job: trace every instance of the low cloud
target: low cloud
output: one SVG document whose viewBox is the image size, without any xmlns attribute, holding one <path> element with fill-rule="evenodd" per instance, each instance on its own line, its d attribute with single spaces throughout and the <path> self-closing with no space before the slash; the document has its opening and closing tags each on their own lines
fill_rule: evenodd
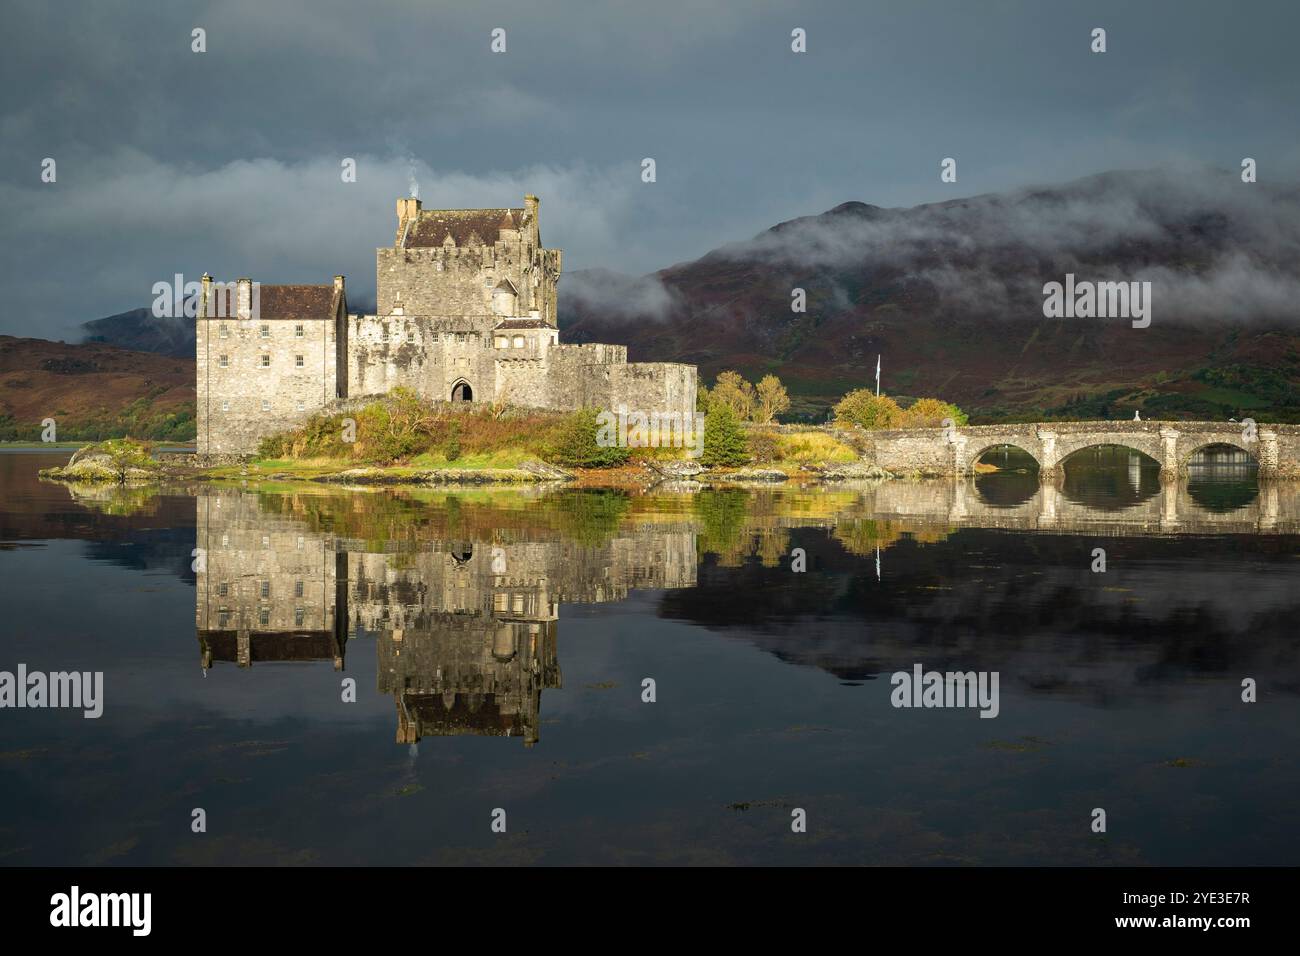
<svg viewBox="0 0 1300 956">
<path fill-rule="evenodd" d="M 1028 189 L 906 209 L 883 209 L 850 203 L 822 216 L 797 219 L 718 252 L 727 259 L 760 262 L 778 270 L 851 271 L 880 284 L 904 284 L 929 291 L 940 308 L 971 313 L 1023 314 L 1041 318 L 1042 285 L 1072 272 L 1081 280 L 1151 281 L 1156 315 L 1194 321 L 1248 321 L 1297 322 L 1300 311 L 1300 190 L 1242 183 L 1233 171 L 1175 169 L 1155 172 L 1102 174 L 1058 187 Z"/>
<path fill-rule="evenodd" d="M 681 297 L 666 285 L 655 275 L 633 277 L 601 269 L 577 271 L 566 276 L 560 287 L 561 310 L 604 320 L 650 319 L 658 321 L 667 318 L 681 303 Z"/>
</svg>

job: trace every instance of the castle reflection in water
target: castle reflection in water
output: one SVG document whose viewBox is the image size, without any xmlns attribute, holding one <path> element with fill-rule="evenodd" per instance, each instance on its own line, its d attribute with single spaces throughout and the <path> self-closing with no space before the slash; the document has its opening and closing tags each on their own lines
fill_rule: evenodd
<svg viewBox="0 0 1300 956">
<path fill-rule="evenodd" d="M 520 736 L 528 747 L 538 741 L 542 691 L 562 686 L 557 641 L 562 603 L 620 602 L 633 590 L 693 587 L 696 573 L 695 531 L 673 527 L 623 530 L 590 545 L 542 534 L 543 540 L 498 540 L 491 530 L 457 539 L 426 538 L 378 546 L 331 531 L 319 530 L 298 514 L 268 511 L 258 494 L 209 489 L 197 497 L 196 627 L 203 669 L 225 662 L 245 667 L 271 662 L 328 662 L 343 671 L 350 633 L 367 632 L 376 635 L 378 692 L 395 698 L 397 742 L 415 743 L 425 736 L 461 735 Z"/>
</svg>

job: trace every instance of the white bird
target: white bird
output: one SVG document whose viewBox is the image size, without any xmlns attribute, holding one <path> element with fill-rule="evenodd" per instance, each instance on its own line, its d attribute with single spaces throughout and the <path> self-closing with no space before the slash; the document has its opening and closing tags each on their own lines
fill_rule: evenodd
<svg viewBox="0 0 1300 956">
<path fill-rule="evenodd" d="M 1134 421 L 1141 421 L 1139 412 L 1135 409 Z"/>
</svg>

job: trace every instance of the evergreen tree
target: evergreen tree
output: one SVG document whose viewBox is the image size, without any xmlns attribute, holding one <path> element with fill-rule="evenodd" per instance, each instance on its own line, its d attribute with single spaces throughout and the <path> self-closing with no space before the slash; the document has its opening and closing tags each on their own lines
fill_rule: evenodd
<svg viewBox="0 0 1300 956">
<path fill-rule="evenodd" d="M 743 464 L 748 460 L 745 436 L 735 412 L 728 405 L 715 402 L 705 419 L 704 438 L 704 446 L 701 462 L 707 467 L 722 466 L 734 466 Z"/>
</svg>

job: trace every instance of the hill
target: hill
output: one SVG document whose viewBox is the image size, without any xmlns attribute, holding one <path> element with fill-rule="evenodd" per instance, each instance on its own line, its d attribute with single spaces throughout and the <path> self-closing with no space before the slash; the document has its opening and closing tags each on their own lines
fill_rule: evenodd
<svg viewBox="0 0 1300 956">
<path fill-rule="evenodd" d="M 83 323 L 81 327 L 85 330 L 84 342 L 94 344 L 107 344 L 134 351 L 154 352 L 169 356 L 193 359 L 195 352 L 195 337 L 194 320 L 189 318 L 155 317 L 149 308 L 139 308 Z"/>
<path fill-rule="evenodd" d="M 883 389 L 895 395 L 938 395 L 964 406 L 975 420 L 1130 417 L 1136 407 L 1153 417 L 1218 419 L 1249 414 L 1300 422 L 1300 189 L 1243 183 L 1231 171 L 1112 172 L 1066 184 L 897 209 L 849 201 L 824 213 L 778 224 L 753 238 L 641 278 L 574 272 L 562 286 L 560 324 L 567 340 L 627 342 L 632 359 L 698 363 L 709 382 L 720 369 L 735 368 L 752 378 L 775 371 L 789 386 L 797 413 L 816 419 L 847 390 L 872 384 L 877 355 L 883 355 Z M 1127 320 L 1044 318 L 1043 284 L 1064 279 L 1067 272 L 1089 281 L 1146 280 L 1152 283 L 1151 327 L 1135 330 Z M 806 290 L 807 311 L 792 312 L 792 289 Z"/>
<path fill-rule="evenodd" d="M 54 418 L 59 440 L 98 439 L 125 435 L 180 441 L 195 437 L 194 358 L 171 357 L 92 343 L 78 345 L 0 335 L 0 440 L 40 440 L 43 419 Z"/>
</svg>

